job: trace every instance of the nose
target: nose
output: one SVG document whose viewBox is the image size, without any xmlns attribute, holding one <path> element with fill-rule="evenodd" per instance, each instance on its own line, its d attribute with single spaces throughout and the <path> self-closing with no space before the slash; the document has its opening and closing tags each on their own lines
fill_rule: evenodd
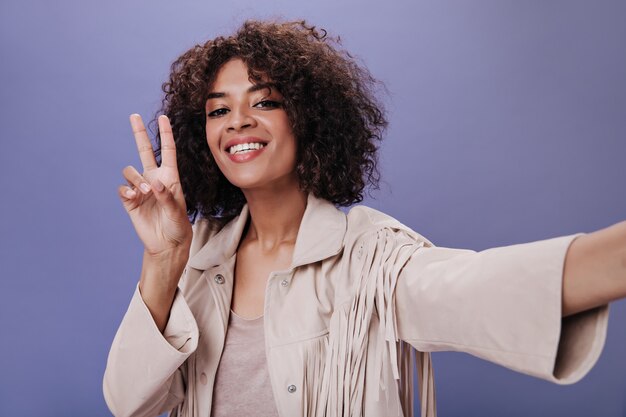
<svg viewBox="0 0 626 417">
<path fill-rule="evenodd" d="M 235 108 L 231 109 L 228 126 L 228 131 L 240 131 L 252 127 L 256 126 L 256 121 L 252 115 L 250 114 L 250 110 L 247 105 L 242 105 Z"/>
</svg>

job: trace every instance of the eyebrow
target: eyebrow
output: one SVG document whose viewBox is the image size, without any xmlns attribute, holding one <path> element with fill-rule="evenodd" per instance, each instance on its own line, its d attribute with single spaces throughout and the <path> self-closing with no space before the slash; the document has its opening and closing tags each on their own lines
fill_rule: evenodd
<svg viewBox="0 0 626 417">
<path fill-rule="evenodd" d="M 272 83 L 257 83 L 248 88 L 247 92 L 250 93 L 265 89 L 269 89 L 271 90 L 276 86 Z M 207 97 L 207 101 L 208 100 L 216 98 L 220 98 L 228 96 L 228 94 L 224 92 L 210 92 Z"/>
</svg>

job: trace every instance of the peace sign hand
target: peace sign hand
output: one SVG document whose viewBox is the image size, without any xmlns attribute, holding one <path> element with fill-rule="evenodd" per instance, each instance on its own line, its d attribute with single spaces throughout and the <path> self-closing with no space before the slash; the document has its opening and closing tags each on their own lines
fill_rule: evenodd
<svg viewBox="0 0 626 417">
<path fill-rule="evenodd" d="M 122 172 L 129 185 L 119 186 L 118 193 L 138 235 L 144 245 L 146 254 L 155 257 L 175 249 L 184 249 L 189 247 L 192 234 L 191 225 L 187 216 L 185 201 L 181 187 L 177 165 L 175 144 L 169 120 L 164 114 L 158 118 L 158 122 L 161 141 L 161 165 L 157 166 L 152 147 L 141 117 L 137 114 L 132 114 L 130 121 L 144 171 L 141 175 L 134 167 L 128 166 Z"/>
</svg>

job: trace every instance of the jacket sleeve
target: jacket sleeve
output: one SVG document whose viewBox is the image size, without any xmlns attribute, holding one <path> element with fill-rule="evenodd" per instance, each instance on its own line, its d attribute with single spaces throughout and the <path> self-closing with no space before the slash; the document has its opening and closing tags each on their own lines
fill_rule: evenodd
<svg viewBox="0 0 626 417">
<path fill-rule="evenodd" d="M 423 352 L 448 350 L 465 352 L 520 372 L 562 384 L 574 383 L 583 377 L 592 367 L 600 355 L 606 335 L 608 316 L 608 306 L 604 306 L 562 319 L 562 285 L 564 261 L 568 247 L 577 234 L 548 240 L 491 249 L 479 252 L 434 247 L 427 242 L 418 245 L 400 272 L 395 290 L 395 296 L 398 337 Z"/>
<path fill-rule="evenodd" d="M 185 392 L 183 379 L 179 368 L 196 349 L 198 341 L 198 330 L 196 322 L 180 291 L 176 293 L 168 322 L 162 335 L 158 329 L 149 311 L 143 301 L 137 286 L 128 309 L 115 337 L 109 354 L 103 382 L 104 397 L 109 408 L 116 417 L 127 416 L 156 416 L 175 407 L 183 400 Z"/>
</svg>

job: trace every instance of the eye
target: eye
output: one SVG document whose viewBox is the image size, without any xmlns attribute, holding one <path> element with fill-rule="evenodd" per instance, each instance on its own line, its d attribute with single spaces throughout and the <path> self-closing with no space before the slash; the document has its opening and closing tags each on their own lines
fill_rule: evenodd
<svg viewBox="0 0 626 417">
<path fill-rule="evenodd" d="M 263 100 L 253 106 L 256 108 L 269 109 L 273 109 L 282 107 L 282 103 L 277 101 L 271 100 Z"/>
<path fill-rule="evenodd" d="M 208 113 L 207 116 L 207 117 L 211 118 L 215 118 L 220 117 L 228 113 L 229 110 L 226 108 L 219 108 Z"/>
</svg>

